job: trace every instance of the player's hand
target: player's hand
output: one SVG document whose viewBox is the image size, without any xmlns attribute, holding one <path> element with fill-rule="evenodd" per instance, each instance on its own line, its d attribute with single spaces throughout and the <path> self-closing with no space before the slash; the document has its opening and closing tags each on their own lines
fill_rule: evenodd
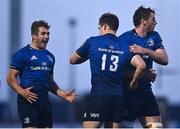
<svg viewBox="0 0 180 129">
<path fill-rule="evenodd" d="M 37 98 L 38 100 L 38 95 L 32 92 L 31 93 L 31 89 L 34 87 L 27 87 L 29 88 L 23 89 L 23 92 L 22 90 L 21 94 L 27 101 L 31 103 L 36 102 Z"/>
<path fill-rule="evenodd" d="M 145 54 L 146 54 L 146 49 L 138 45 L 134 44 L 129 47 L 130 52 L 134 53 Z"/>
<path fill-rule="evenodd" d="M 71 103 L 75 101 L 78 95 L 75 93 L 75 89 L 72 90 L 68 92 L 65 92 L 64 97 L 65 100 Z"/>
<path fill-rule="evenodd" d="M 131 81 L 129 87 L 130 85 L 130 89 L 135 90 L 138 86 L 138 82 L 136 81 L 132 81 L 134 80 Z"/>
<path fill-rule="evenodd" d="M 145 76 L 143 77 L 149 80 L 149 81 L 154 82 L 156 78 L 157 74 L 156 75 L 156 70 L 150 69 L 148 70 L 146 70 L 143 76 Z"/>
</svg>

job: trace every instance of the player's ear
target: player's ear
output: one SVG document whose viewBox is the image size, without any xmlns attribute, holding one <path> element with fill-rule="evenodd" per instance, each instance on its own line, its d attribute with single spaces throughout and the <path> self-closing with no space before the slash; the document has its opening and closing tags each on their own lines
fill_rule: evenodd
<svg viewBox="0 0 180 129">
<path fill-rule="evenodd" d="M 32 40 L 35 40 L 37 36 L 35 35 L 37 34 L 32 34 Z"/>
<path fill-rule="evenodd" d="M 106 30 L 107 29 L 107 25 L 105 24 L 104 26 L 104 30 Z"/>
<path fill-rule="evenodd" d="M 147 21 L 144 19 L 143 20 L 142 18 L 141 23 L 144 27 Z"/>
</svg>

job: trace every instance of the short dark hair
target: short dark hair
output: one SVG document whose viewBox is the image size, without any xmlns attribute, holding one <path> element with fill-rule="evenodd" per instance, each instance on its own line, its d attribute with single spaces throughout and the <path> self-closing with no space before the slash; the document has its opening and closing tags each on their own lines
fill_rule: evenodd
<svg viewBox="0 0 180 129">
<path fill-rule="evenodd" d="M 31 35 L 36 34 L 38 34 L 39 29 L 38 31 L 39 27 L 44 27 L 48 29 L 50 28 L 50 24 L 49 26 L 48 23 L 45 21 L 42 20 L 38 21 L 34 21 L 31 26 Z"/>
<path fill-rule="evenodd" d="M 107 24 L 110 28 L 111 29 L 115 31 L 117 31 L 117 30 L 119 26 L 119 20 L 117 16 L 113 14 L 108 12 L 109 13 L 105 13 L 102 15 L 101 16 L 99 20 L 99 25 L 104 26 L 102 25 Z"/>
<path fill-rule="evenodd" d="M 140 25 L 142 19 L 147 20 L 149 19 L 151 13 L 154 13 L 155 15 L 155 10 L 153 10 L 153 9 L 149 7 L 150 8 L 146 8 L 142 6 L 138 7 L 134 14 L 133 19 L 134 26 L 136 27 Z"/>
</svg>

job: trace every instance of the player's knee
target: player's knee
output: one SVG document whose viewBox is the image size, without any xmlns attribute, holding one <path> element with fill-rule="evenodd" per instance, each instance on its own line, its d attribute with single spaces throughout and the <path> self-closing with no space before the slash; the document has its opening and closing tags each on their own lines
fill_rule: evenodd
<svg viewBox="0 0 180 129">
<path fill-rule="evenodd" d="M 146 128 L 163 128 L 163 124 L 160 122 L 153 122 L 151 123 L 147 123 L 145 127 Z"/>
</svg>

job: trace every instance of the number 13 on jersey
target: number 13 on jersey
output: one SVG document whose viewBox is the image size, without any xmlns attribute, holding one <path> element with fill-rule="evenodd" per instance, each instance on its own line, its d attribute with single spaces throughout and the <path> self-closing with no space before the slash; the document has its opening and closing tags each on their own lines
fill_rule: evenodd
<svg viewBox="0 0 180 129">
<path fill-rule="evenodd" d="M 109 67 L 109 70 L 113 72 L 117 71 L 119 59 L 119 57 L 115 55 L 111 55 L 110 59 L 111 63 Z M 108 55 L 104 54 L 103 53 L 102 60 L 101 70 L 105 70 L 106 63 L 108 59 L 107 60 L 107 56 Z"/>
</svg>

